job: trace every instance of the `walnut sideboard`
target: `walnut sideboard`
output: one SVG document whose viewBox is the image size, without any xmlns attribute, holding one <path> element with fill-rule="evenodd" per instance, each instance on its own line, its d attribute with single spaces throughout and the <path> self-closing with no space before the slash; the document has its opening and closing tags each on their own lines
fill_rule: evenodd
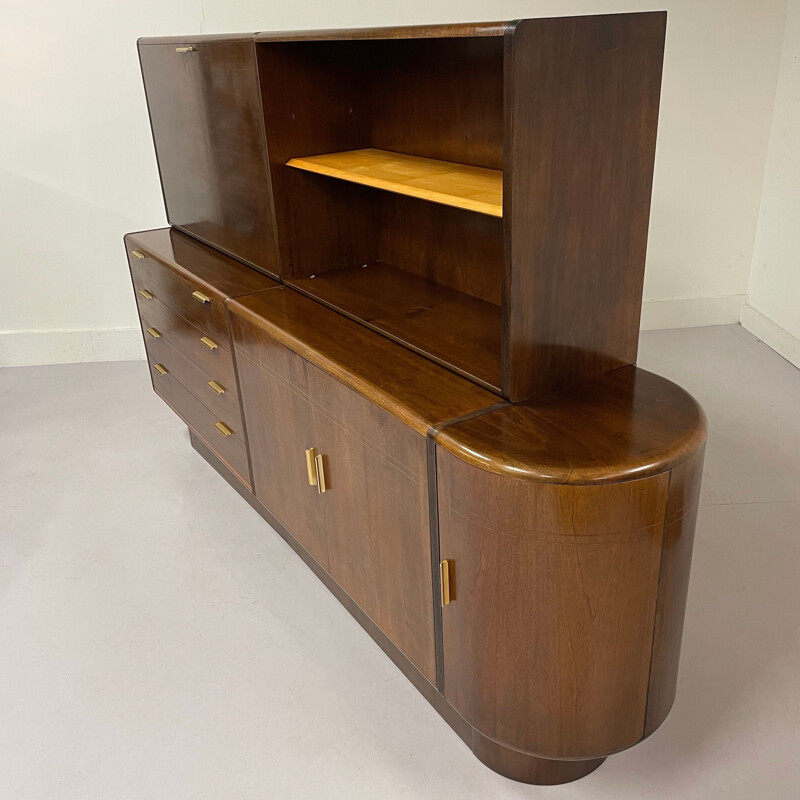
<svg viewBox="0 0 800 800">
<path fill-rule="evenodd" d="M 154 389 L 188 426 L 192 445 L 295 550 L 479 758 L 493 770 L 519 781 L 551 785 L 576 780 L 657 730 L 674 701 L 706 432 L 704 413 L 684 389 L 635 365 L 648 225 L 666 14 L 648 13 L 406 28 L 141 39 L 138 47 L 170 228 L 128 234 L 125 242 Z"/>
</svg>

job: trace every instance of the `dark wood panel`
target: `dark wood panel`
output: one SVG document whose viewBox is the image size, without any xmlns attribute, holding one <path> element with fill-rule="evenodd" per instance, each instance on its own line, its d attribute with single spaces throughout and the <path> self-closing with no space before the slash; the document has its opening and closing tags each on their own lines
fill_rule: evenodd
<svg viewBox="0 0 800 800">
<path fill-rule="evenodd" d="M 478 299 L 409 273 L 386 263 L 379 262 L 344 270 L 324 273 L 313 278 L 291 279 L 291 285 L 378 331 L 498 393 L 500 389 L 501 314 L 499 306 Z"/>
<path fill-rule="evenodd" d="M 429 535 L 426 438 L 315 367 L 310 367 L 309 375 L 314 417 L 314 445 L 323 458 L 326 491 L 318 497 L 325 525 L 330 574 L 354 600 L 433 684 L 436 678 Z"/>
<path fill-rule="evenodd" d="M 452 37 L 487 37 L 502 36 L 510 23 L 502 22 L 479 22 L 450 24 L 347 29 L 307 30 L 288 32 L 261 32 L 255 35 L 256 41 L 264 42 L 366 39 L 396 39 L 433 38 L 440 39 Z"/>
<path fill-rule="evenodd" d="M 522 20 L 506 35 L 504 206 L 505 235 L 508 278 L 506 395 L 516 402 L 632 362 L 636 359 L 661 80 L 666 12 L 651 13 Z"/>
<path fill-rule="evenodd" d="M 126 234 L 125 239 L 127 251 L 138 249 L 171 269 L 181 278 L 193 284 L 202 291 L 214 293 L 226 298 L 259 292 L 279 285 L 276 281 L 173 228 L 162 228 Z"/>
<path fill-rule="evenodd" d="M 237 348 L 262 360 L 259 350 L 264 332 L 346 384 L 423 435 L 444 422 L 496 404 L 497 397 L 449 371 L 288 288 L 282 288 L 230 301 L 229 306 L 234 329 L 238 331 Z"/>
<path fill-rule="evenodd" d="M 219 456 L 248 488 L 252 487 L 246 444 L 240 420 L 220 420 L 175 379 L 172 374 L 160 375 L 152 372 L 154 390 L 190 428 L 196 432 Z M 230 430 L 230 435 L 224 435 L 214 426 L 220 421 Z"/>
<path fill-rule="evenodd" d="M 155 364 L 160 364 L 219 420 L 229 422 L 241 432 L 241 412 L 236 382 L 225 383 L 206 372 L 169 343 L 165 337 L 155 339 L 145 333 L 145 344 L 153 378 L 154 385 L 158 385 L 160 374 L 152 369 Z M 208 384 L 214 380 L 225 391 L 221 394 L 213 390 Z"/>
<path fill-rule="evenodd" d="M 671 381 L 636 367 L 629 366 L 552 394 L 537 402 L 511 405 L 448 427 L 436 435 L 437 444 L 468 462 L 485 469 L 516 478 L 570 484 L 611 483 L 665 472 L 697 451 L 706 439 L 706 421 L 703 411 L 691 395 Z"/>
<path fill-rule="evenodd" d="M 260 96 L 255 65 L 255 49 L 251 39 L 194 39 L 191 52 L 177 52 L 174 44 L 139 44 L 139 54 L 169 223 L 273 275 L 280 275 Z"/>
<path fill-rule="evenodd" d="M 471 466 L 438 448 L 440 556 L 453 562 L 454 600 L 443 609 L 445 697 L 478 731 L 502 744 L 547 758 L 597 758 L 630 746 L 643 737 L 668 475 L 606 486 L 571 487 L 512 480 Z"/>
<path fill-rule="evenodd" d="M 314 446 L 313 418 L 308 385 L 308 363 L 267 336 L 259 336 L 259 362 L 239 346 L 245 333 L 234 316 L 232 323 L 243 410 L 251 454 L 254 494 L 271 511 L 325 570 L 330 569 L 325 531 L 326 525 L 316 486 L 309 485 L 305 451 Z"/>
<path fill-rule="evenodd" d="M 227 342 L 217 341 L 163 304 L 155 298 L 146 300 L 137 295 L 137 299 L 142 326 L 146 337 L 151 335 L 145 331 L 152 327 L 168 340 L 171 344 L 199 366 L 205 373 L 227 386 L 235 385 L 235 376 L 231 352 L 227 348 L 231 345 Z M 204 337 L 219 345 L 216 349 L 210 349 L 201 341 Z"/>
<path fill-rule="evenodd" d="M 702 448 L 691 458 L 675 468 L 671 475 L 665 525 L 653 645 L 653 650 L 645 734 L 649 735 L 665 720 L 675 699 L 687 597 L 703 467 L 704 453 Z"/>
<path fill-rule="evenodd" d="M 246 490 L 214 452 L 190 430 L 190 438 L 193 447 L 265 520 L 289 545 L 333 595 L 347 610 L 453 730 L 465 743 L 482 763 L 499 774 L 520 782 L 544 785 L 561 784 L 581 778 L 599 767 L 605 759 L 570 761 L 561 761 L 538 758 L 530 754 L 508 748 L 487 738 L 469 724 L 447 701 L 387 636 L 345 592 L 271 512 L 250 492 Z"/>
</svg>

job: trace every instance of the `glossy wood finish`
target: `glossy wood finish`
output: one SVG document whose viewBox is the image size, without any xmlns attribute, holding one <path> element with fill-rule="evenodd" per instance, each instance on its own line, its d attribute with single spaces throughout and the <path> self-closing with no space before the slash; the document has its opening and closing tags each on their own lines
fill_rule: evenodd
<svg viewBox="0 0 800 800">
<path fill-rule="evenodd" d="M 169 223 L 202 240 L 273 275 L 281 274 L 275 239 L 273 207 L 252 37 L 225 37 L 196 37 L 184 41 L 194 47 L 192 52 L 177 52 L 173 43 L 154 44 L 151 40 L 139 40 L 139 54 Z"/>
<path fill-rule="evenodd" d="M 337 41 L 374 39 L 378 40 L 435 38 L 437 39 L 473 37 L 493 37 L 502 36 L 508 28 L 509 22 L 480 22 L 473 23 L 365 28 L 283 32 L 263 32 L 256 34 L 255 40 L 259 42 L 288 42 L 333 40 Z"/>
<path fill-rule="evenodd" d="M 197 241 L 191 237 L 173 228 L 162 228 L 126 234 L 125 239 L 127 251 L 137 249 L 174 273 L 177 278 L 215 298 L 223 299 L 260 292 L 278 285 L 275 281 Z M 129 255 L 130 264 L 137 264 Z M 169 298 L 162 298 L 170 305 Z"/>
<path fill-rule="evenodd" d="M 643 736 L 664 516 L 669 480 L 667 473 L 645 480 L 600 487 L 571 487 L 511 480 L 468 465 L 440 450 L 438 464 L 440 554 L 454 563 L 455 600 L 443 609 L 445 697 L 465 718 L 486 736 L 512 748 L 551 758 L 597 758 L 630 746 Z"/>
<path fill-rule="evenodd" d="M 228 306 L 232 316 L 237 350 L 257 357 L 263 332 L 322 369 L 423 435 L 447 421 L 494 405 L 498 401 L 496 396 L 354 322 L 287 288 L 283 288 L 231 301 Z"/>
<path fill-rule="evenodd" d="M 185 388 L 178 381 L 171 373 L 160 375 L 151 368 L 154 390 L 191 429 L 206 442 L 248 489 L 252 486 L 245 436 L 241 425 L 219 419 Z M 223 435 L 215 426 L 220 422 L 225 424 L 231 435 Z"/>
<path fill-rule="evenodd" d="M 500 307 L 381 262 L 324 273 L 315 277 L 292 280 L 292 286 L 424 355 L 493 391 L 500 392 L 501 311 Z"/>
<path fill-rule="evenodd" d="M 502 173 L 497 170 L 490 170 L 370 148 L 359 150 L 289 159 L 287 166 L 383 190 L 497 217 L 502 217 Z"/>
<path fill-rule="evenodd" d="M 504 394 L 517 402 L 636 361 L 667 12 L 649 13 L 522 20 L 506 35 L 505 76 L 504 217 L 507 266 L 507 319 Z"/>
<path fill-rule="evenodd" d="M 612 483 L 663 473 L 693 454 L 702 446 L 706 436 L 705 414 L 691 395 L 671 381 L 631 365 L 552 394 L 538 402 L 510 405 L 485 415 L 446 428 L 437 435 L 437 444 L 467 462 L 508 477 L 553 483 L 582 484 Z"/>
<path fill-rule="evenodd" d="M 224 383 L 206 372 L 198 365 L 176 348 L 164 337 L 155 339 L 146 334 L 144 338 L 149 363 L 152 367 L 159 363 L 218 419 L 241 431 L 241 410 L 236 382 L 228 380 Z M 208 385 L 213 381 L 225 391 L 221 394 Z"/>
<path fill-rule="evenodd" d="M 605 759 L 566 761 L 543 759 L 504 746 L 486 737 L 469 724 L 447 701 L 430 682 L 342 589 L 286 528 L 256 496 L 242 488 L 241 484 L 208 446 L 190 430 L 191 444 L 268 523 L 290 546 L 355 619 L 472 751 L 487 767 L 513 780 L 538 785 L 562 784 L 581 778 L 598 768 Z"/>
<path fill-rule="evenodd" d="M 196 364 L 212 379 L 217 380 L 227 386 L 235 383 L 235 374 L 232 355 L 229 349 L 230 343 L 227 338 L 211 339 L 213 343 L 219 345 L 212 350 L 201 341 L 210 338 L 207 334 L 173 311 L 155 298 L 148 300 L 137 297 L 141 322 L 144 331 L 152 327 L 166 338 L 168 342 Z"/>
<path fill-rule="evenodd" d="M 432 683 L 436 679 L 430 563 L 426 438 L 421 435 L 234 314 L 232 321 L 235 341 L 247 340 L 248 352 L 236 350 L 252 453 L 255 494 L 296 536 L 320 564 Z M 308 482 L 305 451 L 314 446 L 323 459 L 326 491 L 322 494 Z"/>
<path fill-rule="evenodd" d="M 666 719 L 675 699 L 690 572 L 703 466 L 704 448 L 700 448 L 692 457 L 675 468 L 671 474 L 664 533 L 653 646 L 653 654 L 645 735 L 651 734 Z"/>
</svg>

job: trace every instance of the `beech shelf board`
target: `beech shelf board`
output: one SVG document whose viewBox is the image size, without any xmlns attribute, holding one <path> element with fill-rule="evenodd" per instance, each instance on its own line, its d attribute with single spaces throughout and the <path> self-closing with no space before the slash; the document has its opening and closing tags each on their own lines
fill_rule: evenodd
<svg viewBox="0 0 800 800">
<path fill-rule="evenodd" d="M 291 167 L 387 191 L 496 217 L 502 217 L 502 193 L 503 171 L 465 165 L 370 148 L 329 154 L 292 158 L 286 164 Z"/>
<path fill-rule="evenodd" d="M 501 393 L 501 310 L 499 306 L 471 296 L 382 262 L 374 262 L 367 265 L 330 271 L 311 277 L 290 279 L 289 284 L 310 296 L 482 385 L 495 393 Z"/>
</svg>

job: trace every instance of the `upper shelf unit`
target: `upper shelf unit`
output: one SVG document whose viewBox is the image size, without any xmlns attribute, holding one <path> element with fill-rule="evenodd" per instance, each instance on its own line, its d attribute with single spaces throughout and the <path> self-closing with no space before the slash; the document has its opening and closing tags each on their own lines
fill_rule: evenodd
<svg viewBox="0 0 800 800">
<path fill-rule="evenodd" d="M 300 291 L 516 402 L 636 361 L 666 20 L 663 11 L 483 24 L 139 40 L 139 47 L 165 199 L 171 224 L 277 277 Z"/>
<path fill-rule="evenodd" d="M 294 158 L 288 161 L 287 166 L 343 180 L 437 203 L 502 218 L 502 171 L 487 169 L 370 148 L 360 150 Z"/>
</svg>

